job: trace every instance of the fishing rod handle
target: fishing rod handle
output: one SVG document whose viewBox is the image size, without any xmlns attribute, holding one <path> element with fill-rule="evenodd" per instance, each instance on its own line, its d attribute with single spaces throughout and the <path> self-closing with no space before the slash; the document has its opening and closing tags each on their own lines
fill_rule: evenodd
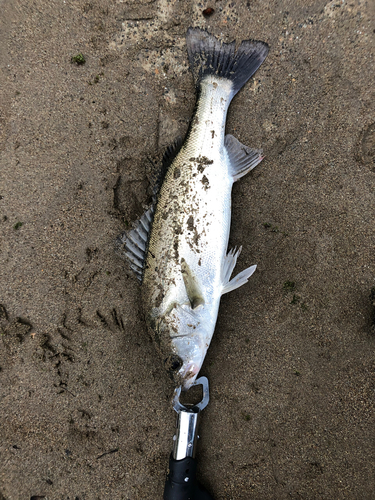
<svg viewBox="0 0 375 500">
<path fill-rule="evenodd" d="M 173 438 L 173 446 L 172 457 L 176 460 L 181 460 L 187 457 L 195 458 L 196 447 L 197 443 L 198 435 L 199 411 L 194 408 L 191 410 L 181 410 L 178 414 L 176 432 Z"/>
<path fill-rule="evenodd" d="M 171 454 L 169 462 L 169 468 L 165 485 L 163 500 L 213 500 L 206 490 L 203 489 L 197 481 L 196 477 L 197 465 L 197 460 L 191 457 L 187 457 L 181 460 L 175 460 Z"/>
<path fill-rule="evenodd" d="M 173 406 L 177 414 L 177 419 L 176 432 L 173 439 L 173 450 L 169 460 L 169 467 L 165 487 L 163 500 L 214 500 L 201 486 L 196 480 L 197 462 L 195 458 L 195 454 L 198 436 L 198 432 L 199 414 L 207 405 L 209 401 L 209 387 L 207 377 L 201 377 L 192 385 L 202 385 L 203 393 L 203 397 L 201 402 L 193 406 L 186 406 L 180 403 L 181 387 L 176 389 L 174 399 Z"/>
</svg>

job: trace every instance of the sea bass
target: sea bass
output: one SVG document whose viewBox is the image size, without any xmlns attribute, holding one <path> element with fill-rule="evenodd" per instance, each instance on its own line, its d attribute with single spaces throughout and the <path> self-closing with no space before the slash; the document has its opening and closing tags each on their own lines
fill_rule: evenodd
<svg viewBox="0 0 375 500">
<path fill-rule="evenodd" d="M 132 229 L 121 237 L 121 245 L 141 283 L 142 298 L 146 320 L 152 335 L 162 355 L 166 368 L 172 375 L 176 384 L 186 390 L 193 384 L 202 365 L 215 328 L 221 296 L 243 285 L 254 272 L 256 266 L 249 267 L 231 279 L 241 248 L 227 251 L 231 216 L 231 192 L 233 183 L 246 174 L 262 160 L 261 151 L 246 147 L 231 135 L 225 135 L 226 114 L 231 100 L 260 66 L 268 54 L 268 44 L 258 41 L 243 41 L 235 52 L 235 42 L 225 44 L 199 28 L 189 28 L 186 38 L 190 67 L 194 76 L 197 90 L 197 105 L 186 139 L 178 151 L 169 150 L 163 161 L 167 164 L 164 178 L 153 203 Z"/>
</svg>

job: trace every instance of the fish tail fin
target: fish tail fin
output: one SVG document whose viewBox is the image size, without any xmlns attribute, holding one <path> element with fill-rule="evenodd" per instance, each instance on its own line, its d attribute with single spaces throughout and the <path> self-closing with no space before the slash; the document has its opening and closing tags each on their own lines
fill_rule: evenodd
<svg viewBox="0 0 375 500">
<path fill-rule="evenodd" d="M 222 42 L 204 30 L 197 28 L 189 28 L 186 36 L 187 48 L 190 66 L 198 89 L 201 81 L 208 75 L 215 75 L 222 78 L 229 79 L 232 83 L 232 97 L 239 91 L 258 69 L 265 59 L 269 51 L 269 46 L 265 42 L 252 40 L 242 41 L 237 51 L 235 51 L 235 42 L 227 43 Z"/>
</svg>

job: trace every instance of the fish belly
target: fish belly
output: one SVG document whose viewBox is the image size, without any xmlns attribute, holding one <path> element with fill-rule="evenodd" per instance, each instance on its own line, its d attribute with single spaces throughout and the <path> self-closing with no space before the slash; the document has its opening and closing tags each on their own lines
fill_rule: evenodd
<svg viewBox="0 0 375 500">
<path fill-rule="evenodd" d="M 145 298 L 153 315 L 163 315 L 174 303 L 187 304 L 189 299 L 184 278 L 184 266 L 188 269 L 196 282 L 204 303 L 208 316 L 211 303 L 213 312 L 217 310 L 217 303 L 221 294 L 221 272 L 223 259 L 226 254 L 230 229 L 231 207 L 231 191 L 233 180 L 230 174 L 228 158 L 224 145 L 225 119 L 231 91 L 230 82 L 210 76 L 202 85 L 202 90 L 197 109 L 188 138 L 168 171 L 158 197 L 150 239 L 143 285 L 147 290 Z"/>
</svg>

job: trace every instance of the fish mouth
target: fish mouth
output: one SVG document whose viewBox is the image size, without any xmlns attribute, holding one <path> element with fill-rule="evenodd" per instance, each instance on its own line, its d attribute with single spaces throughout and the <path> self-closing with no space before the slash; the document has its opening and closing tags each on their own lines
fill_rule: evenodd
<svg viewBox="0 0 375 500">
<path fill-rule="evenodd" d="M 200 366 L 192 362 L 187 364 L 187 365 L 181 372 L 182 384 L 181 384 L 183 392 L 189 390 L 192 385 L 193 385 L 200 370 Z"/>
</svg>

